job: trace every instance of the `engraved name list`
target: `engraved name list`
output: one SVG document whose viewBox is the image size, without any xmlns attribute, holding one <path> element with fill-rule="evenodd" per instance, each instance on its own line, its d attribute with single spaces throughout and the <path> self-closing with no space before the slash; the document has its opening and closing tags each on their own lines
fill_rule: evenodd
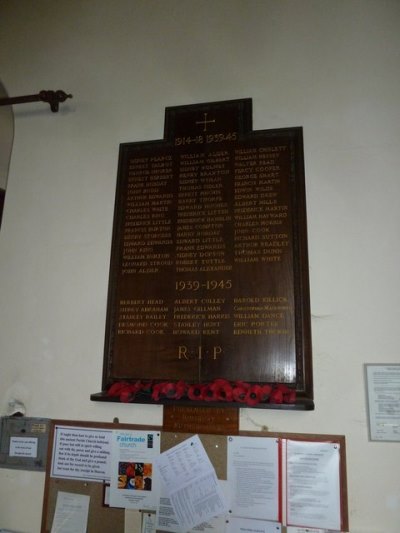
<svg viewBox="0 0 400 533">
<path fill-rule="evenodd" d="M 122 144 L 120 150 L 109 289 L 103 387 L 119 379 L 183 379 L 190 382 L 208 381 L 220 377 L 230 380 L 295 383 L 299 393 L 308 394 L 311 385 L 310 368 L 310 337 L 304 181 L 301 128 L 251 131 L 251 99 L 166 108 L 165 140 Z"/>
</svg>

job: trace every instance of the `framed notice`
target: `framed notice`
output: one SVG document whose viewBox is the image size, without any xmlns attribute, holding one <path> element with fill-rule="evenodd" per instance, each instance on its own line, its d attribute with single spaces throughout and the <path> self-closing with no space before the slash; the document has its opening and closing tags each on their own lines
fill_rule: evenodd
<svg viewBox="0 0 400 533">
<path fill-rule="evenodd" d="M 0 468 L 42 471 L 46 470 L 46 461 L 50 423 L 49 419 L 43 418 L 7 416 L 0 418 Z"/>
<path fill-rule="evenodd" d="M 296 391 L 298 401 L 291 408 L 313 409 L 308 267 L 302 128 L 298 127 L 273 130 L 252 131 L 252 100 L 245 99 L 166 108 L 164 140 L 129 143 L 120 145 L 109 285 L 102 393 L 92 395 L 93 400 L 108 399 L 104 393 L 113 383 L 124 381 L 183 381 L 187 383 L 208 383 L 218 378 L 255 384 L 282 384 Z"/>
<path fill-rule="evenodd" d="M 400 364 L 365 364 L 365 370 L 369 423 L 369 436 L 371 441 L 400 441 Z"/>
</svg>

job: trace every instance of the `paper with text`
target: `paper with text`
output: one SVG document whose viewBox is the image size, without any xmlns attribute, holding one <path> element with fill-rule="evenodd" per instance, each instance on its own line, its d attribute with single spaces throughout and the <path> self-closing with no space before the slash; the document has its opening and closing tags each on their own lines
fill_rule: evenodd
<svg viewBox="0 0 400 533">
<path fill-rule="evenodd" d="M 160 452 L 160 433 L 156 431 L 138 430 L 120 430 L 112 432 L 111 461 L 110 506 L 134 509 L 155 509 L 158 501 L 158 484 L 153 466 L 156 458 Z"/>
<path fill-rule="evenodd" d="M 274 521 L 279 521 L 279 493 L 280 489 L 279 476 L 279 440 L 274 438 L 237 436 L 229 436 L 228 440 L 227 459 L 227 476 L 230 489 L 230 495 L 229 508 L 233 516 L 237 516 Z"/>
<path fill-rule="evenodd" d="M 287 455 L 286 459 L 287 483 L 286 491 L 287 524 L 293 526 L 311 527 L 341 531 L 340 485 L 340 447 L 339 443 L 321 442 L 311 442 L 287 440 Z"/>
<path fill-rule="evenodd" d="M 262 520 L 246 518 L 234 517 L 230 517 L 228 522 L 226 526 L 226 533 L 281 533 L 281 524 L 274 522 Z"/>
<path fill-rule="evenodd" d="M 55 426 L 54 433 L 53 451 L 50 476 L 52 477 L 103 482 L 110 479 L 110 452 L 112 431 L 108 430 L 87 428 L 83 427 Z"/>
<path fill-rule="evenodd" d="M 376 441 L 400 441 L 400 364 L 384 365 L 374 364 L 366 365 L 366 371 L 369 413 L 370 439 Z"/>
<path fill-rule="evenodd" d="M 157 465 L 163 485 L 163 490 L 169 498 L 173 508 L 176 521 L 178 525 L 177 532 L 186 532 L 204 522 L 208 521 L 214 517 L 225 514 L 227 510 L 227 505 L 213 466 L 198 436 L 195 435 L 160 455 L 157 461 Z"/>
<path fill-rule="evenodd" d="M 51 533 L 86 533 L 87 527 L 89 505 L 90 497 L 86 495 L 58 491 L 55 512 L 51 530 Z"/>
<path fill-rule="evenodd" d="M 175 515 L 171 501 L 162 485 L 161 486 L 159 505 L 157 511 L 157 529 L 166 532 L 175 533 L 180 531 L 180 527 Z M 203 532 L 208 533 L 212 532 L 217 533 L 225 533 L 225 523 L 227 515 L 220 515 L 200 524 L 192 529 L 187 533 L 192 533 Z M 226 497 L 227 486 L 227 482 L 224 480 L 218 480 L 221 488 Z"/>
<path fill-rule="evenodd" d="M 141 533 L 156 533 L 156 515 L 155 513 L 143 512 L 142 515 L 142 526 Z"/>
<path fill-rule="evenodd" d="M 37 458 L 38 438 L 34 437 L 11 437 L 10 440 L 9 457 L 26 457 Z"/>
<path fill-rule="evenodd" d="M 291 527 L 287 527 L 287 533 L 341 533 L 332 530 L 316 528 Z"/>
</svg>

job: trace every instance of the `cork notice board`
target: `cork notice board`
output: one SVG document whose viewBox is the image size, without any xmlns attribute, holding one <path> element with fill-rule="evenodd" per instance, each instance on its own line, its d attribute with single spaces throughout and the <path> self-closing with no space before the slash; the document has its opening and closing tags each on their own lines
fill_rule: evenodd
<svg viewBox="0 0 400 533">
<path fill-rule="evenodd" d="M 143 426 L 127 424 L 116 424 L 100 422 L 92 422 L 53 420 L 51 423 L 42 515 L 41 533 L 50 533 L 54 516 L 58 491 L 80 494 L 89 496 L 90 500 L 87 533 L 124 533 L 125 510 L 121 508 L 115 508 L 104 505 L 104 496 L 106 484 L 96 481 L 88 481 L 72 480 L 51 477 L 54 436 L 55 430 L 58 426 L 75 428 L 107 430 L 145 430 L 160 431 L 161 437 L 161 452 L 169 449 L 193 435 L 192 433 L 165 432 L 159 426 Z M 256 432 L 240 431 L 239 436 L 272 438 L 315 442 L 325 442 L 338 443 L 340 451 L 340 479 L 341 531 L 349 531 L 347 493 L 345 436 L 336 435 L 301 434 L 268 432 Z M 227 435 L 201 434 L 199 436 L 208 455 L 216 471 L 217 477 L 223 480 L 227 480 Z"/>
</svg>

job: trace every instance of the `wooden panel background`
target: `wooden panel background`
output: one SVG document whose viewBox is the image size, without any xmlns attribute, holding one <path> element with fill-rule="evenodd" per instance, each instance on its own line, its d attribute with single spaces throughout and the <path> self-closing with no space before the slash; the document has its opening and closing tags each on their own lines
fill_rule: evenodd
<svg viewBox="0 0 400 533">
<path fill-rule="evenodd" d="M 89 495 L 90 499 L 87 533 L 124 533 L 124 509 L 103 506 L 104 486 L 101 482 L 64 480 L 50 477 L 54 432 L 55 426 L 66 426 L 98 429 L 127 430 L 161 430 L 161 448 L 162 452 L 191 437 L 194 433 L 163 432 L 161 427 L 125 424 L 119 424 L 100 422 L 90 422 L 59 420 L 53 420 L 51 424 L 47 462 L 43 507 L 41 533 L 50 533 L 54 515 L 58 491 Z M 340 446 L 340 473 L 342 524 L 342 531 L 349 531 L 347 486 L 345 437 L 340 435 L 302 434 L 296 433 L 239 431 L 238 435 L 242 436 L 274 438 L 306 441 L 337 442 Z M 219 479 L 227 480 L 227 435 L 200 434 L 199 436 L 212 463 Z M 287 531 L 283 526 L 282 531 Z"/>
<path fill-rule="evenodd" d="M 297 397 L 313 409 L 313 395 L 305 185 L 303 136 L 301 127 L 260 130 L 252 130 L 252 99 L 244 99 L 179 106 L 166 108 L 164 139 L 120 144 L 109 283 L 102 391 L 91 396 L 93 401 L 111 401 L 105 393 L 113 383 L 120 381 L 184 381 L 190 384 L 207 383 L 219 378 L 254 383 L 283 383 L 296 389 Z M 135 403 L 147 403 L 149 395 L 142 393 L 135 396 Z M 270 403 L 261 403 L 260 407 L 269 408 Z"/>
</svg>

